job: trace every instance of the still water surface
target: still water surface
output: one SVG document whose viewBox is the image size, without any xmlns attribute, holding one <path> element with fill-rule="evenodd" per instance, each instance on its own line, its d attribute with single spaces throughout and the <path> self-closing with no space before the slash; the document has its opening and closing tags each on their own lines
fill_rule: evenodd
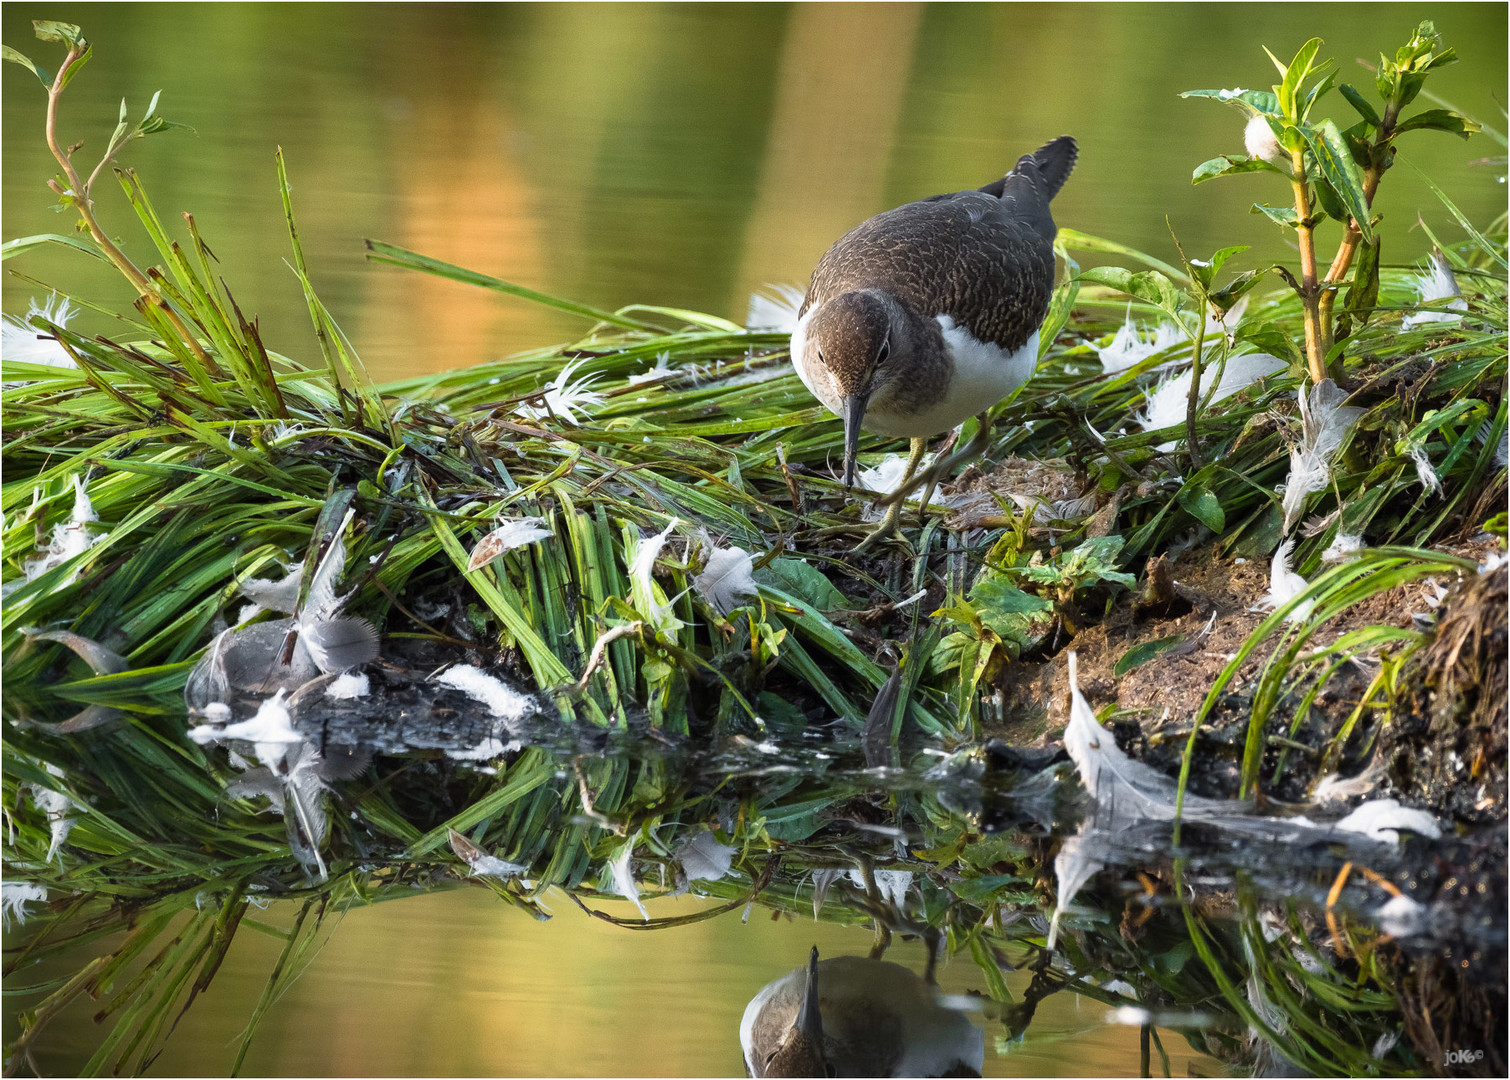
<svg viewBox="0 0 1510 1080">
<path fill-rule="evenodd" d="M 322 297 L 381 380 L 474 364 L 579 335 L 581 322 L 504 297 L 364 262 L 362 239 L 371 236 L 594 306 L 657 303 L 742 318 L 751 289 L 765 282 L 804 284 L 818 256 L 843 230 L 890 205 L 995 179 L 1024 152 L 1063 132 L 1079 138 L 1082 160 L 1054 207 L 1058 222 L 1174 260 L 1170 224 L 1193 255 L 1237 242 L 1256 245 L 1249 258 L 1288 256 L 1279 229 L 1249 212 L 1253 202 L 1287 203 L 1287 190 L 1254 175 L 1191 187 L 1191 168 L 1218 153 L 1241 153 L 1242 116 L 1226 106 L 1177 98 L 1183 89 L 1268 86 L 1275 78 L 1261 45 L 1286 58 L 1309 36 L 1322 36 L 1345 81 L 1371 81 L 1354 60 L 1394 50 L 1420 18 L 1432 18 L 1463 61 L 1432 75 L 1431 89 L 1458 108 L 1501 128 L 1506 66 L 1506 13 L 1495 4 L 511 5 L 8 4 L 3 14 L 4 41 L 45 60 L 51 47 L 31 41 L 31 18 L 77 21 L 97 45 L 90 67 L 67 91 L 62 136 L 98 151 L 125 96 L 136 113 L 161 88 L 163 114 L 196 130 L 157 136 L 128 150 L 164 218 L 192 210 L 244 311 L 260 313 L 268 346 L 294 357 L 317 356 L 288 253 L 273 169 L 274 147 L 285 149 L 309 262 Z M 44 182 L 54 171 L 41 139 L 42 90 L 22 68 L 5 65 L 3 226 L 7 238 L 59 229 Z M 1481 226 L 1505 207 L 1497 170 L 1469 164 L 1504 151 L 1491 141 L 1424 132 L 1406 144 L 1403 157 L 1424 168 Z M 1412 263 L 1429 249 L 1416 212 L 1448 243 L 1461 238 L 1449 216 L 1407 164 L 1381 187 L 1386 262 Z M 11 267 L 111 306 L 129 297 L 111 270 L 62 251 L 31 254 Z M 106 188 L 102 214 L 140 258 L 146 245 L 118 191 Z M 36 286 L 6 279 L 3 310 L 21 312 Z M 1346 124 L 1347 105 L 1334 93 L 1329 108 Z"/>
<path fill-rule="evenodd" d="M 744 923 L 737 912 L 665 932 L 637 933 L 585 917 L 559 892 L 545 898 L 557 917 L 543 924 L 507 907 L 483 889 L 464 889 L 356 909 L 340 921 L 309 970 L 278 1003 L 260 1029 L 245 1062 L 244 1075 L 417 1076 L 718 1076 L 743 1074 L 738 1027 L 747 1001 L 767 982 L 799 964 L 814 944 L 824 957 L 867 953 L 870 931 L 799 919 L 774 920 L 758 906 Z M 1109 1006 L 1065 992 L 1044 1000 L 1025 1039 L 1003 1056 L 992 1048 L 999 1024 L 987 1026 L 986 1076 L 1120 1075 L 1137 1069 L 1139 1029 L 1106 1023 Z M 189 1012 L 151 1072 L 156 1076 L 215 1074 L 229 1068 L 248 1014 L 278 956 L 281 943 L 263 934 L 242 932 L 207 995 Z M 61 1076 L 80 1067 L 89 1055 L 65 1017 L 39 1043 L 36 1054 Z M 1221 1063 L 1194 1052 L 1177 1033 L 1164 1031 L 1172 1075 L 1224 1075 Z M 939 986 L 953 993 L 984 990 L 980 974 L 965 956 L 940 967 Z M 653 917 L 689 914 L 708 902 L 687 897 L 646 904 Z M 921 973 L 922 946 L 898 941 L 887 957 Z M 601 901 L 592 906 L 632 920 L 636 911 L 626 903 Z M 1008 973 L 1008 987 L 1020 997 L 1029 973 Z M 275 907 L 260 917 L 280 926 L 288 923 Z"/>
</svg>

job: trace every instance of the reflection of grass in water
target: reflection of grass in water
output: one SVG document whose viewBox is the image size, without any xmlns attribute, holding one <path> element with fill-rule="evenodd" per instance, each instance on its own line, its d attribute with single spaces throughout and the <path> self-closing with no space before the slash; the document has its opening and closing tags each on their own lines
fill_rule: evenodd
<svg viewBox="0 0 1510 1080">
<path fill-rule="evenodd" d="M 1012 1032 L 1031 1020 L 1029 1002 L 1011 1002 L 998 961 L 1042 962 L 1043 850 L 975 835 L 925 793 L 858 797 L 813 779 L 814 759 L 792 775 L 719 777 L 658 757 L 584 752 L 568 767 L 541 748 L 526 749 L 491 777 L 420 761 L 334 790 L 327 881 L 311 884 L 276 822 L 226 793 L 227 761 L 184 740 L 176 694 L 240 581 L 308 548 L 323 509 L 348 502 L 358 510 L 347 567 L 352 609 L 396 634 L 491 651 L 550 698 L 565 720 L 618 730 L 641 722 L 669 737 L 790 734 L 821 714 L 856 729 L 889 674 L 873 657 L 897 639 L 907 686 L 896 721 L 952 742 L 974 736 L 974 692 L 996 657 L 1044 647 L 1049 631 L 990 610 L 988 597 L 1023 595 L 1016 585 L 968 591 L 978 553 L 934 522 L 922 531 L 916 558 L 851 561 L 829 529 L 855 529 L 853 505 L 826 469 L 839 452 L 839 429 L 785 368 L 784 340 L 695 313 L 644 306 L 602 313 L 544 296 L 533 299 L 599 321 L 583 341 L 452 374 L 375 389 L 294 259 L 324 351 L 324 369 L 310 371 L 267 351 L 232 301 L 195 232 L 184 254 L 129 176 L 131 201 L 168 271 L 156 286 L 193 333 L 186 342 L 150 303 L 109 342 L 50 326 L 77 369 L 7 367 L 7 377 L 32 380 L 5 390 L 5 615 L 6 805 L 14 811 L 5 872 L 50 890 L 39 927 L 9 951 L 8 972 L 36 958 L 86 954 L 111 933 L 127 934 L 22 1017 L 28 1034 L 87 993 L 111 1026 L 87 1071 L 145 1069 L 244 926 L 265 929 L 285 942 L 239 1051 L 315 946 L 329 913 L 439 885 L 465 871 L 446 846 L 453 828 L 492 855 L 529 866 L 528 881 L 481 879 L 506 902 L 533 911 L 539 890 L 559 885 L 586 903 L 614 889 L 604 864 L 632 842 L 642 882 L 650 865 L 670 866 L 677 840 L 715 821 L 738 851 L 735 876 L 703 886 L 710 895 L 801 912 L 805 872 L 863 857 L 923 872 L 917 917 L 976 960 Z M 1474 317 L 1445 337 L 1377 318 L 1349 340 L 1368 408 L 1312 512 L 1341 511 L 1297 549 L 1295 565 L 1308 574 L 1340 531 L 1418 547 L 1488 516 L 1496 498 L 1494 450 L 1505 430 L 1505 303 L 1490 267 L 1503 242 L 1464 254 L 1461 277 Z M 1066 284 L 1055 301 L 1074 332 L 1035 375 L 1032 394 L 999 406 L 997 454 L 1069 459 L 1094 491 L 1116 492 L 1121 565 L 1161 550 L 1221 509 L 1226 550 L 1269 553 L 1280 532 L 1276 485 L 1289 462 L 1275 382 L 1209 411 L 1198 424 L 1209 464 L 1185 478 L 1156 448 L 1170 432 L 1112 433 L 1146 397 L 1145 364 L 1105 379 L 1084 342 L 1111 329 L 1095 312 L 1123 301 Z M 1332 1007 L 1273 1036 L 1288 1057 L 1325 1072 L 1365 1067 L 1355 1050 L 1392 1023 L 1386 977 L 1370 970 L 1365 993 L 1333 963 L 1313 969 L 1247 930 L 1189 920 L 1167 949 L 1143 951 L 1121 941 L 1114 910 L 1085 921 L 1065 945 L 1078 970 L 1118 971 L 1148 1001 L 1222 1011 L 1233 1058 L 1258 1013 L 1244 993 L 1243 941 L 1258 952 L 1271 1000 L 1288 1017 L 1311 1007 L 1291 986 Z M 726 616 L 704 603 L 693 581 L 707 554 L 696 533 L 753 553 L 760 592 Z M 86 478 L 100 541 L 23 583 L 40 531 L 66 517 L 75 477 Z M 1268 710 L 1305 667 L 1415 638 L 1366 634 L 1307 657 L 1305 632 L 1289 630 L 1258 687 Z M 1314 583 L 1319 609 L 1449 565 L 1438 556 L 1397 547 L 1370 557 L 1393 575 L 1363 586 L 1340 570 Z M 1026 566 L 1048 543 L 1027 514 L 1004 505 L 981 582 Z M 556 536 L 468 573 L 468 547 L 500 517 L 542 517 Z M 127 670 L 83 675 L 65 668 L 56 643 L 26 640 L 25 627 L 64 627 L 122 653 Z M 589 427 L 552 413 L 541 387 L 575 359 L 599 396 Z M 922 607 L 890 608 L 927 586 L 953 601 L 949 649 L 915 635 Z M 1294 302 L 1269 300 L 1249 314 L 1252 341 L 1277 348 L 1297 322 Z M 60 857 L 47 860 L 54 830 L 32 801 L 36 788 L 66 792 L 77 816 Z M 630 572 L 641 536 L 675 521 L 653 581 Z M 520 295 L 520 288 L 375 245 L 380 257 Z M 302 904 L 290 929 L 263 928 L 251 901 L 270 894 Z M 853 824 L 903 825 L 927 845 L 899 861 L 892 840 Z M 1420 493 L 1415 451 L 1424 448 L 1446 486 L 1439 502 Z M 1040 592 L 1064 604 L 1105 589 L 1106 576 Z M 1404 275 L 1385 273 L 1382 301 L 1406 303 Z M 1070 520 L 1053 541 L 1068 551 L 1092 526 Z M 1264 728 L 1253 724 L 1244 777 L 1254 780 Z M 453 602 L 452 618 L 416 614 L 436 596 Z M 834 902 L 825 918 L 858 920 L 861 907 Z M 59 727 L 46 718 L 98 706 Z M 1011 924 L 1007 907 L 1036 912 Z"/>
</svg>

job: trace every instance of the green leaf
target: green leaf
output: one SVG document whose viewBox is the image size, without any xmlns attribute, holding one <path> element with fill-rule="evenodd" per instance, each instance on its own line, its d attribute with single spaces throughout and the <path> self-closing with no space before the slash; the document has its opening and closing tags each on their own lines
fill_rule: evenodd
<svg viewBox="0 0 1510 1080">
<path fill-rule="evenodd" d="M 386 242 L 368 239 L 366 243 L 369 262 L 391 264 L 478 286 L 539 303 L 552 308 L 615 326 L 637 330 L 658 331 L 654 325 L 619 315 L 609 311 L 559 298 L 417 253 Z"/>
<path fill-rule="evenodd" d="M 33 25 L 36 37 L 41 40 L 65 44 L 73 48 L 87 49 L 89 45 L 78 25 L 49 20 L 34 20 Z"/>
<path fill-rule="evenodd" d="M 1181 271 L 1164 261 L 1122 244 L 1080 232 L 1067 226 L 1058 229 L 1057 243 L 1067 250 L 1086 251 L 1125 256 L 1161 271 L 1174 280 L 1182 277 Z"/>
<path fill-rule="evenodd" d="M 1209 261 L 1211 277 L 1219 273 L 1229 259 L 1250 249 L 1252 245 L 1235 245 L 1219 249 L 1214 253 Z"/>
<path fill-rule="evenodd" d="M 1053 606 L 1046 600 L 1028 593 L 1011 584 L 1005 575 L 992 573 L 985 576 L 970 590 L 969 599 L 982 619 L 992 615 L 1015 614 L 1029 614 L 1047 611 Z"/>
<path fill-rule="evenodd" d="M 38 234 L 32 236 L 17 238 L 0 245 L 0 261 L 7 260 L 44 244 L 55 243 L 76 249 L 108 263 L 107 258 L 91 243 L 74 236 L 55 234 Z"/>
<path fill-rule="evenodd" d="M 1276 223 L 1294 228 L 1299 220 L 1296 210 L 1292 207 L 1273 207 L 1261 204 L 1254 204 L 1250 212 L 1261 213 Z"/>
<path fill-rule="evenodd" d="M 43 86 L 50 89 L 53 79 L 48 73 L 23 54 L 9 46 L 0 46 L 0 56 L 3 60 L 21 65 L 31 71 L 39 80 Z"/>
<path fill-rule="evenodd" d="M 1252 158 L 1233 155 L 1224 155 L 1202 162 L 1193 172 L 1191 181 L 1193 185 L 1220 176 L 1232 174 L 1265 171 L 1277 173 L 1288 177 L 1288 173 L 1266 159 Z"/>
<path fill-rule="evenodd" d="M 1432 109 L 1415 114 L 1399 122 L 1394 129 L 1396 133 L 1416 129 L 1427 129 L 1445 131 L 1466 139 L 1481 129 L 1480 125 L 1473 119 L 1448 109 Z"/>
<path fill-rule="evenodd" d="M 803 600 L 819 611 L 828 611 L 848 607 L 847 602 L 842 592 L 836 588 L 820 570 L 803 560 L 783 557 L 775 559 L 766 567 L 756 573 L 757 581 L 763 581 L 769 578 L 776 587 Z"/>
<path fill-rule="evenodd" d="M 1181 507 L 1214 532 L 1220 534 L 1225 528 L 1225 515 L 1220 502 L 1214 492 L 1208 486 L 1187 484 L 1178 492 L 1177 500 Z"/>
<path fill-rule="evenodd" d="M 1316 196 L 1316 200 L 1325 214 L 1337 221 L 1346 222 L 1351 215 L 1333 187 L 1323 179 L 1318 177 L 1313 179 L 1313 189 Z"/>
<path fill-rule="evenodd" d="M 1177 634 L 1166 637 L 1141 643 L 1131 648 L 1116 661 L 1112 671 L 1113 677 L 1121 677 L 1130 671 L 1187 642 L 1190 636 L 1186 634 Z"/>
<path fill-rule="evenodd" d="M 1274 356 L 1284 358 L 1294 367 L 1303 365 L 1303 358 L 1290 331 L 1282 324 L 1271 322 L 1242 323 L 1235 334 L 1237 340 L 1251 343 L 1261 350 Z"/>
<path fill-rule="evenodd" d="M 1227 310 L 1262 281 L 1265 275 L 1278 269 L 1278 264 L 1271 264 L 1258 269 L 1246 271 L 1236 276 L 1224 287 L 1209 294 L 1208 300 L 1223 310 Z"/>
<path fill-rule="evenodd" d="M 1277 116 L 1279 112 L 1276 96 L 1271 91 L 1242 90 L 1235 92 L 1224 90 L 1197 90 L 1180 93 L 1180 98 L 1206 98 L 1237 105 L 1250 114 L 1262 114 L 1270 116 Z"/>
<path fill-rule="evenodd" d="M 1427 187 L 1434 193 L 1483 253 L 1503 267 L 1509 265 L 1503 251 L 1503 245 L 1496 245 L 1483 235 L 1429 176 L 1409 159 L 1405 159 Z"/>
<path fill-rule="evenodd" d="M 1366 242 L 1375 242 L 1372 228 L 1369 222 L 1369 205 L 1363 190 L 1363 177 L 1340 131 L 1334 122 L 1328 119 L 1316 126 L 1301 129 L 1322 175 L 1335 191 L 1348 212 L 1352 217 Z"/>
<path fill-rule="evenodd" d="M 1356 256 L 1352 283 L 1343 305 L 1343 312 L 1339 317 L 1336 337 L 1340 340 L 1351 334 L 1353 320 L 1365 325 L 1376 307 L 1379 288 L 1379 246 L 1375 244 L 1361 243 Z"/>
<path fill-rule="evenodd" d="M 1277 93 L 1278 102 L 1281 114 L 1288 120 L 1298 124 L 1303 118 L 1297 106 L 1297 95 L 1301 86 L 1312 72 L 1314 59 L 1322 43 L 1321 38 L 1311 38 L 1301 46 L 1284 72 L 1282 81 Z"/>
<path fill-rule="evenodd" d="M 1380 125 L 1381 121 L 1378 113 L 1356 88 L 1349 84 L 1342 84 L 1339 88 L 1340 93 L 1350 103 L 1363 119 L 1376 128 Z"/>
<path fill-rule="evenodd" d="M 1304 105 L 1301 110 L 1302 121 L 1306 118 L 1315 102 L 1325 95 L 1331 88 L 1337 77 L 1336 70 L 1330 72 L 1317 83 L 1306 96 Z"/>
<path fill-rule="evenodd" d="M 1180 305 L 1181 292 L 1167 276 L 1157 271 L 1132 272 L 1120 267 L 1095 267 L 1082 272 L 1079 280 L 1106 285 L 1152 304 L 1174 317 Z"/>
</svg>

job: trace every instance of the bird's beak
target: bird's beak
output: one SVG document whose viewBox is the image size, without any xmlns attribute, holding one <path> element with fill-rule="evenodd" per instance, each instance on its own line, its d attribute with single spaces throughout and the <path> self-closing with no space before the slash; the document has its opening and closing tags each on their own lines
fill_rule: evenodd
<svg viewBox="0 0 1510 1080">
<path fill-rule="evenodd" d="M 796 1025 L 798 1029 L 810 1040 L 813 1046 L 821 1046 L 823 1033 L 819 1004 L 819 996 L 817 978 L 818 950 L 815 945 L 811 950 L 802 1002 Z"/>
<path fill-rule="evenodd" d="M 861 426 L 868 400 L 868 394 L 853 394 L 843 399 L 844 443 L 844 482 L 847 487 L 854 487 L 856 463 Z"/>
</svg>

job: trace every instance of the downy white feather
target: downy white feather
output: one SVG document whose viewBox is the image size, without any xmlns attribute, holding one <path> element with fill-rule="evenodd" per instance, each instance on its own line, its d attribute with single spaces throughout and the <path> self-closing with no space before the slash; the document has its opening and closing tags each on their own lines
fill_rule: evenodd
<svg viewBox="0 0 1510 1080">
<path fill-rule="evenodd" d="M 1134 420 L 1150 432 L 1185 424 L 1192 377 L 1191 371 L 1187 370 L 1160 383 L 1148 394 L 1144 411 L 1134 416 Z M 1283 370 L 1286 365 L 1276 357 L 1265 353 L 1246 353 L 1229 357 L 1211 400 L 1212 405 L 1251 385 L 1259 379 Z M 1202 371 L 1202 397 L 1211 389 L 1215 365 Z M 1172 451 L 1177 444 L 1178 438 L 1159 445 L 1160 452 Z"/>
<path fill-rule="evenodd" d="M 1359 407 L 1341 405 L 1348 395 L 1331 380 L 1323 379 L 1312 387 L 1308 395 L 1303 387 L 1297 391 L 1302 426 L 1301 443 L 1290 448 L 1291 466 L 1282 502 L 1284 533 L 1288 533 L 1300 519 L 1307 494 L 1324 490 L 1330 479 L 1330 464 L 1348 431 L 1365 410 Z"/>
</svg>

